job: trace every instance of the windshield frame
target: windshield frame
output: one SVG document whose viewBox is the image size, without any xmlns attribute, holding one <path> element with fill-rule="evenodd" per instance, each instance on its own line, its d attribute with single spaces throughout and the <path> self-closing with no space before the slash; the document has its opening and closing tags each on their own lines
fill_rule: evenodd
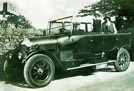
<svg viewBox="0 0 134 91">
<path fill-rule="evenodd" d="M 64 21 L 66 22 L 58 22 L 60 21 L 56 22 L 55 21 L 53 22 L 49 22 L 49 27 L 48 32 L 49 30 L 49 35 L 57 34 L 61 34 L 60 29 L 68 30 L 68 32 L 71 32 L 72 28 L 72 22 Z M 53 27 L 53 25 L 57 25 L 55 24 L 62 24 L 59 26 Z M 56 31 L 60 33 L 52 33 L 52 31 Z M 68 27 L 70 28 L 67 28 Z"/>
<path fill-rule="evenodd" d="M 69 27 L 70 25 L 70 29 L 66 29 L 69 30 L 71 32 L 72 32 L 72 28 L 73 22 L 72 24 L 73 18 L 73 16 L 67 16 L 69 17 L 65 17 L 54 20 L 52 20 L 48 22 L 47 35 L 52 35 L 52 28 L 53 30 L 52 25 L 55 23 L 59 23 L 63 24 L 59 27 L 64 28 L 66 28 L 66 24 L 69 23 L 70 23 Z M 70 19 L 70 20 L 69 21 L 69 19 Z M 59 32 L 59 34 L 60 34 L 60 33 Z"/>
</svg>

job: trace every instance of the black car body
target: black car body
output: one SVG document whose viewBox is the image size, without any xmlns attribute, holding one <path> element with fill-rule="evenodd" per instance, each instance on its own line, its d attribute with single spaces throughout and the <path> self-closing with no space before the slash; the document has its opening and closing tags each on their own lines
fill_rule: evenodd
<svg viewBox="0 0 134 91">
<path fill-rule="evenodd" d="M 48 85 L 53 78 L 54 78 L 55 70 L 59 68 L 66 70 L 70 70 L 77 69 L 85 67 L 93 66 L 105 63 L 112 63 L 114 64 L 117 71 L 125 71 L 129 67 L 130 59 L 129 51 L 131 44 L 131 33 L 118 33 L 114 34 L 114 33 L 93 32 L 89 31 L 88 25 L 91 23 L 87 22 L 81 22 L 81 25 L 85 26 L 84 27 L 84 32 L 80 34 L 73 34 L 73 24 L 72 22 L 64 21 L 63 20 L 71 17 L 68 17 L 64 18 L 51 21 L 49 21 L 49 28 L 47 32 L 48 35 L 44 36 L 37 37 L 31 38 L 27 38 L 21 42 L 19 47 L 18 54 L 18 60 L 22 60 L 21 61 L 24 65 L 24 77 L 27 83 L 32 87 L 40 87 Z M 54 26 L 54 24 L 58 24 L 58 26 Z M 58 31 L 63 28 L 63 31 Z"/>
</svg>

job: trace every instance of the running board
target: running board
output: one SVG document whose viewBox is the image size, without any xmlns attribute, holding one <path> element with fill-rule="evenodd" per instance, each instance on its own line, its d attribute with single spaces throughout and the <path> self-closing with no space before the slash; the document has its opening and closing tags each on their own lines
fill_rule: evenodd
<svg viewBox="0 0 134 91">
<path fill-rule="evenodd" d="M 109 60 L 111 61 L 104 62 L 93 64 L 88 63 L 86 64 L 81 64 L 81 65 L 77 67 L 69 68 L 66 70 L 72 70 L 82 68 L 92 66 L 104 64 L 115 62 L 117 60 Z"/>
</svg>

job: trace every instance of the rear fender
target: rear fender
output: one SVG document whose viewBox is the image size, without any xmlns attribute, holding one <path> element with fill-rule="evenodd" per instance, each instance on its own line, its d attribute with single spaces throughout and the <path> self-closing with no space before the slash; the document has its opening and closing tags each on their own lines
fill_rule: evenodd
<svg viewBox="0 0 134 91">
<path fill-rule="evenodd" d="M 118 47 L 114 50 L 110 52 L 108 52 L 106 53 L 109 59 L 112 60 L 116 60 L 117 55 L 118 51 L 122 48 L 125 48 L 130 54 L 131 57 L 131 51 L 130 47 L 131 49 L 130 45 L 123 45 L 122 47 Z"/>
<path fill-rule="evenodd" d="M 127 49 L 129 52 L 130 47 L 131 49 L 130 45 L 125 45 L 123 46 L 119 49 L 123 48 Z"/>
<path fill-rule="evenodd" d="M 130 59 L 131 59 L 133 55 L 131 54 L 133 54 L 132 51 L 132 50 L 130 45 L 125 45 L 123 46 L 119 49 L 124 48 L 128 51 L 130 55 Z"/>
</svg>

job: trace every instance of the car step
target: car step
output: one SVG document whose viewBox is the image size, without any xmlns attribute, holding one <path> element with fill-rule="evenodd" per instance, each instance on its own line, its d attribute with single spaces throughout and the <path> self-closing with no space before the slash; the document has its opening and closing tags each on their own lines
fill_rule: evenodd
<svg viewBox="0 0 134 91">
<path fill-rule="evenodd" d="M 98 63 L 92 64 L 88 63 L 84 64 L 81 64 L 81 65 L 77 67 L 69 68 L 66 70 L 72 70 L 82 68 L 92 66 L 104 64 L 111 63 L 115 62 L 117 60 L 110 60 L 110 61 Z"/>
</svg>

